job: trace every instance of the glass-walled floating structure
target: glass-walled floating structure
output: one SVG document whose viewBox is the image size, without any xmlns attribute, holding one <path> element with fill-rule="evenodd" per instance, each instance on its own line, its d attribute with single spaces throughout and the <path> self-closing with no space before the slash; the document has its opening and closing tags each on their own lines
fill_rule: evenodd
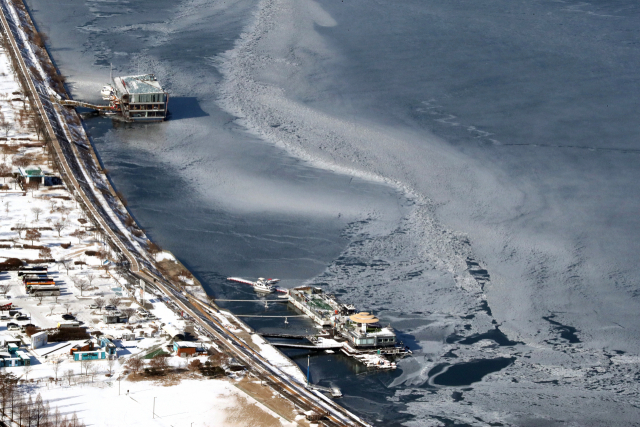
<svg viewBox="0 0 640 427">
<path fill-rule="evenodd" d="M 167 114 L 168 99 L 168 95 L 163 89 L 153 73 L 135 76 L 113 77 L 112 84 L 108 96 L 114 110 L 119 110 L 125 119 L 133 121 L 161 121 L 165 119 Z"/>
</svg>

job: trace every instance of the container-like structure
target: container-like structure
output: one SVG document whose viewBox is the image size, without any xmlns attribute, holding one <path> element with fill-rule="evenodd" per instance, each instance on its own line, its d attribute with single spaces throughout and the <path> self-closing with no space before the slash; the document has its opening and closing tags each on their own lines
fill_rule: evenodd
<svg viewBox="0 0 640 427">
<path fill-rule="evenodd" d="M 161 121 L 165 119 L 167 114 L 168 99 L 168 95 L 164 90 L 153 74 L 145 74 L 134 76 L 114 77 L 112 83 L 112 92 L 110 95 L 110 100 L 114 110 L 119 110 L 126 120 L 137 121 Z"/>
</svg>

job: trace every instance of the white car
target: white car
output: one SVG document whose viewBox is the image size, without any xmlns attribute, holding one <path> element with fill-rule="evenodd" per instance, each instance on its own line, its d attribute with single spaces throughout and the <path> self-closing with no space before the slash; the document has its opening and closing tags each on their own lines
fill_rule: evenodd
<svg viewBox="0 0 640 427">
<path fill-rule="evenodd" d="M 97 309 L 100 307 L 96 304 L 91 304 L 89 307 L 89 309 Z"/>
<path fill-rule="evenodd" d="M 20 325 L 14 324 L 10 324 L 7 326 L 7 330 L 12 331 L 20 331 L 21 329 Z"/>
</svg>

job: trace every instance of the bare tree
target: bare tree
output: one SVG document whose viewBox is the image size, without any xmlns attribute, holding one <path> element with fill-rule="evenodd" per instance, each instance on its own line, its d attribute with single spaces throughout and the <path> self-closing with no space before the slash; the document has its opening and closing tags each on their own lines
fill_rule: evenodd
<svg viewBox="0 0 640 427">
<path fill-rule="evenodd" d="M 41 235 L 41 233 L 36 229 L 31 228 L 26 230 L 25 239 L 31 241 L 31 245 L 33 246 L 33 242 L 40 239 Z"/>
<path fill-rule="evenodd" d="M 48 409 L 45 405 L 40 394 L 38 394 L 33 405 L 31 412 L 30 421 L 30 425 L 35 426 L 44 426 L 46 418 L 48 418 Z"/>
<path fill-rule="evenodd" d="M 113 373 L 114 368 L 116 361 L 116 360 L 111 358 L 107 360 L 107 370 L 110 377 Z"/>
<path fill-rule="evenodd" d="M 71 385 L 71 381 L 74 375 L 74 373 L 73 369 L 68 369 L 70 370 L 66 370 L 64 373 L 65 378 L 68 380 L 68 384 Z"/>
<path fill-rule="evenodd" d="M 29 154 L 25 154 L 21 156 L 16 156 L 12 159 L 12 163 L 14 166 L 25 167 L 29 166 L 35 162 L 34 156 L 33 156 Z"/>
<path fill-rule="evenodd" d="M 150 253 L 154 256 L 154 260 L 157 260 L 157 254 L 161 252 L 162 252 L 162 248 L 156 243 L 149 241 L 148 242 L 148 249 Z"/>
<path fill-rule="evenodd" d="M 64 205 L 61 205 L 59 209 L 62 214 L 66 217 L 72 210 L 73 209 Z"/>
<path fill-rule="evenodd" d="M 92 287 L 92 282 L 96 279 L 96 275 L 93 273 L 91 272 L 85 275 L 86 279 L 87 280 L 90 287 Z"/>
<path fill-rule="evenodd" d="M 7 404 L 10 403 L 10 398 L 11 394 L 15 391 L 15 387 L 17 379 L 13 374 L 5 372 L 0 372 L 0 409 L 4 415 L 7 408 Z"/>
<path fill-rule="evenodd" d="M 105 301 L 104 299 L 99 297 L 94 300 L 95 305 L 97 306 L 100 311 L 101 311 L 102 307 L 104 307 L 105 303 Z"/>
<path fill-rule="evenodd" d="M 93 382 L 95 375 L 99 372 L 100 368 L 100 366 L 96 364 L 95 364 L 91 366 L 88 371 L 92 378 L 92 382 Z"/>
<path fill-rule="evenodd" d="M 135 309 L 129 307 L 120 310 L 127 318 L 127 323 L 130 323 L 130 319 L 135 313 Z"/>
<path fill-rule="evenodd" d="M 8 200 L 4 201 L 5 209 L 5 213 L 8 215 L 9 212 L 10 202 L 11 201 Z"/>
<path fill-rule="evenodd" d="M 11 168 L 7 165 L 3 163 L 4 164 L 0 164 L 0 176 L 3 177 L 3 182 L 6 183 L 6 177 L 10 177 L 11 175 Z"/>
<path fill-rule="evenodd" d="M 82 238 L 86 236 L 87 233 L 84 230 L 78 229 L 74 231 L 69 235 L 78 238 L 78 243 L 80 244 L 82 240 Z"/>
<path fill-rule="evenodd" d="M 127 365 L 134 373 L 138 373 L 143 367 L 144 365 L 144 361 L 139 357 L 134 357 L 136 356 L 129 358 L 126 363 L 126 367 Z"/>
<path fill-rule="evenodd" d="M 8 137 L 9 132 L 13 129 L 13 127 L 12 123 L 2 118 L 0 121 L 0 130 L 4 131 L 5 137 Z"/>
<path fill-rule="evenodd" d="M 31 373 L 32 369 L 33 369 L 31 365 L 26 365 L 25 367 L 24 365 L 23 371 L 25 376 L 25 380 L 29 379 L 28 378 L 28 375 Z"/>
<path fill-rule="evenodd" d="M 0 294 L 5 295 L 9 292 L 11 285 L 12 284 L 3 284 L 1 285 L 0 286 Z"/>
<path fill-rule="evenodd" d="M 60 362 L 59 360 L 55 360 L 51 362 L 51 369 L 56 378 L 56 381 L 58 381 L 58 371 L 60 371 Z"/>
<path fill-rule="evenodd" d="M 38 305 L 41 305 L 44 297 L 45 296 L 41 294 L 37 294 L 39 295 L 36 295 L 36 297 L 38 300 Z"/>
<path fill-rule="evenodd" d="M 52 362 L 52 372 L 53 370 L 55 377 L 56 382 L 58 378 L 58 374 L 60 367 L 60 361 L 55 360 L 53 361 Z"/>
<path fill-rule="evenodd" d="M 73 280 L 76 287 L 76 288 L 80 290 L 82 297 L 84 291 L 89 289 L 89 285 L 87 281 L 84 279 L 76 277 L 75 277 L 71 280 Z"/>
<path fill-rule="evenodd" d="M 40 184 L 40 180 L 36 180 L 34 181 L 30 179 L 26 186 L 27 191 L 31 191 L 31 195 L 33 196 L 34 192 L 39 189 L 41 182 Z"/>
<path fill-rule="evenodd" d="M 158 354 L 151 359 L 150 363 L 150 367 L 156 371 L 157 373 L 161 373 L 165 371 L 168 367 L 169 366 L 166 354 Z"/>
<path fill-rule="evenodd" d="M 119 306 L 122 300 L 120 297 L 115 296 L 109 299 L 109 304 L 114 306 L 117 307 Z"/>
<path fill-rule="evenodd" d="M 68 227 L 68 222 L 66 219 L 62 218 L 57 220 L 53 223 L 53 227 L 58 233 L 59 238 L 61 236 L 61 232 Z"/>
<path fill-rule="evenodd" d="M 51 303 L 49 309 L 50 307 L 50 317 L 53 313 L 53 312 L 55 309 L 57 305 L 56 303 Z"/>
<path fill-rule="evenodd" d="M 30 421 L 30 417 L 31 409 L 33 406 L 33 402 L 30 395 L 26 401 L 21 395 L 18 399 L 18 409 L 19 419 L 20 419 L 18 424 L 22 426 L 22 420 Z"/>
<path fill-rule="evenodd" d="M 66 303 L 62 304 L 65 309 L 67 315 L 69 312 L 70 307 L 71 309 L 71 304 L 69 303 Z"/>
<path fill-rule="evenodd" d="M 30 209 L 35 216 L 37 222 L 39 219 L 40 214 L 42 214 L 44 210 L 39 207 L 34 207 Z"/>
<path fill-rule="evenodd" d="M 61 262 L 65 268 L 66 270 L 67 275 L 69 271 L 69 270 L 73 263 L 73 260 L 66 258 L 64 259 L 62 259 Z"/>
<path fill-rule="evenodd" d="M 60 412 L 58 407 L 56 407 L 55 411 L 52 416 L 51 419 L 51 427 L 60 427 L 62 426 L 63 418 L 62 414 Z"/>
<path fill-rule="evenodd" d="M 19 234 L 19 238 L 22 238 L 22 231 L 23 233 L 26 229 L 26 227 L 24 223 L 22 222 L 18 222 L 20 223 L 16 223 L 13 228 Z"/>
<path fill-rule="evenodd" d="M 39 249 L 39 257 L 42 259 L 50 259 L 52 255 L 51 249 L 47 247 L 46 247 Z"/>
<path fill-rule="evenodd" d="M 85 375 L 88 375 L 88 371 L 94 366 L 94 362 L 92 360 L 88 359 L 83 359 L 85 360 L 81 360 L 81 370 L 83 370 L 85 371 Z"/>
<path fill-rule="evenodd" d="M 106 260 L 108 256 L 108 252 L 106 250 L 102 249 L 96 253 L 96 256 L 100 259 L 103 264 L 105 260 Z"/>
</svg>

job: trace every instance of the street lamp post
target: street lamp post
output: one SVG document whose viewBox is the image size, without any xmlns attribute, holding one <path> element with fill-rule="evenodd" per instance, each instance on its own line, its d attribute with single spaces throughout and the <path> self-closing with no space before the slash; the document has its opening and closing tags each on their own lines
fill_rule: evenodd
<svg viewBox="0 0 640 427">
<path fill-rule="evenodd" d="M 156 397 L 154 397 L 153 406 L 153 419 L 155 419 L 155 403 Z"/>
</svg>

